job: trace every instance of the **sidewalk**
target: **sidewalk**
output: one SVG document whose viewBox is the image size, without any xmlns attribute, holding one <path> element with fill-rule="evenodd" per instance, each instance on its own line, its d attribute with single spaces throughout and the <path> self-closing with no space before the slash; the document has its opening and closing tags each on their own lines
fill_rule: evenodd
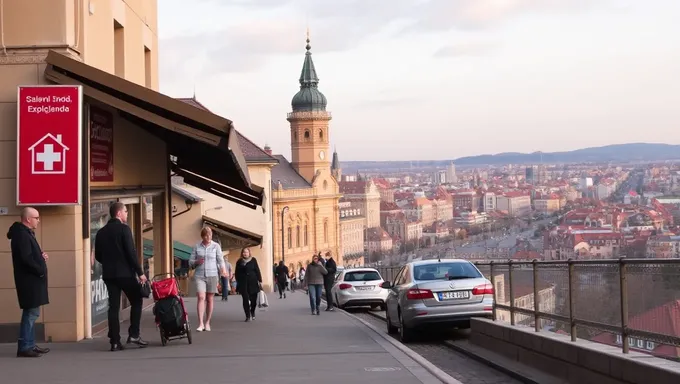
<svg viewBox="0 0 680 384">
<path fill-rule="evenodd" d="M 38 359 L 20 359 L 15 357 L 16 344 L 0 344 L 0 370 L 4 382 L 35 382 L 55 384 L 75 384 L 96 382 L 100 384 L 127 382 L 154 382 L 166 384 L 219 383 L 261 383 L 267 381 L 280 383 L 347 383 L 360 382 L 400 384 L 413 383 L 442 383 L 423 367 L 369 328 L 342 311 L 322 312 L 320 316 L 310 316 L 307 294 L 299 290 L 280 301 L 277 294 L 269 294 L 269 309 L 257 311 L 255 322 L 245 323 L 240 296 L 231 296 L 228 302 L 217 301 L 212 326 L 212 332 L 193 333 L 194 343 L 190 346 L 186 339 L 173 341 L 163 348 L 149 309 L 143 313 L 142 336 L 151 344 L 145 349 L 132 348 L 120 352 L 110 353 L 105 333 L 97 338 L 77 343 L 58 343 L 46 345 L 52 349 L 51 353 Z M 195 299 L 189 298 L 186 303 L 191 316 L 192 328 L 196 328 Z M 123 325 L 121 337 L 126 338 L 127 325 Z"/>
</svg>

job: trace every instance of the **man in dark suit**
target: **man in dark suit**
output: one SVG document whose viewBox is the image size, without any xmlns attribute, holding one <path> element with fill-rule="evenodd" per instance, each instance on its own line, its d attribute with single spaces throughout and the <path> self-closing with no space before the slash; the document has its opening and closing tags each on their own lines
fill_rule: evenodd
<svg viewBox="0 0 680 384">
<path fill-rule="evenodd" d="M 324 277 L 324 287 L 326 294 L 326 302 L 327 304 L 326 311 L 333 311 L 333 296 L 331 291 L 335 280 L 337 269 L 337 264 L 333 259 L 332 254 L 329 250 L 326 254 L 325 267 L 328 272 Z"/>
<path fill-rule="evenodd" d="M 284 263 L 281 259 L 275 269 L 275 277 L 277 282 L 277 286 L 279 291 L 280 299 L 286 298 L 286 288 L 289 271 L 288 267 Z"/>
<path fill-rule="evenodd" d="M 38 210 L 26 206 L 21 213 L 21 222 L 16 222 L 11 225 L 6 237 L 11 241 L 11 249 L 15 283 L 19 303 L 22 313 L 18 342 L 17 357 L 38 357 L 49 352 L 49 348 L 41 348 L 35 345 L 35 323 L 40 314 L 40 307 L 49 303 L 47 277 L 47 263 L 48 255 L 42 251 L 35 237 L 34 231 L 40 221 Z"/>
<path fill-rule="evenodd" d="M 97 232 L 95 240 L 95 258 L 102 266 L 102 276 L 107 288 L 109 295 L 108 322 L 109 330 L 108 334 L 112 351 L 124 350 L 120 337 L 120 322 L 119 317 L 121 297 L 121 293 L 125 294 L 131 305 L 127 344 L 136 344 L 140 347 L 145 347 L 149 344 L 140 338 L 140 325 L 143 299 L 141 293 L 140 284 L 145 283 L 147 279 L 139 263 L 131 229 L 126 225 L 128 214 L 126 206 L 119 201 L 110 206 L 110 220 Z"/>
</svg>

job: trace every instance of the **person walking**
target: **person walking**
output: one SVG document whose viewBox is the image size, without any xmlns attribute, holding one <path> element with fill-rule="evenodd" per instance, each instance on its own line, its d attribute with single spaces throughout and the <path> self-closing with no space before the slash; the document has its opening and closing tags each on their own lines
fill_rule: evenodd
<svg viewBox="0 0 680 384">
<path fill-rule="evenodd" d="M 251 254 L 249 248 L 243 248 L 241 252 L 241 256 L 238 262 L 236 263 L 235 274 L 238 292 L 242 295 L 243 307 L 246 317 L 245 322 L 255 320 L 255 313 L 257 306 L 258 294 L 262 288 L 262 275 L 257 260 Z"/>
<path fill-rule="evenodd" d="M 228 257 L 225 255 L 224 259 L 226 271 L 226 276 L 221 276 L 222 294 L 222 301 L 228 301 L 228 297 L 231 290 L 230 283 L 233 277 L 233 269 L 232 264 L 228 261 Z"/>
<path fill-rule="evenodd" d="M 281 260 L 275 270 L 275 273 L 280 299 L 286 298 L 286 289 L 289 271 L 287 266 L 285 266 L 284 262 Z"/>
<path fill-rule="evenodd" d="M 324 282 L 324 276 L 328 273 L 321 260 L 319 256 L 315 254 L 313 257 L 312 261 L 307 267 L 305 275 L 305 283 L 308 290 L 311 312 L 312 315 L 320 315 L 319 309 L 321 301 L 322 290 Z"/>
<path fill-rule="evenodd" d="M 197 301 L 198 323 L 197 332 L 207 331 L 211 331 L 210 319 L 211 321 L 214 305 L 214 296 L 217 292 L 217 287 L 220 276 L 226 276 L 226 269 L 221 247 L 218 243 L 212 240 L 212 230 L 205 226 L 200 233 L 202 241 L 194 246 L 189 262 L 190 266 L 195 269 L 194 274 L 194 281 L 197 294 Z"/>
<path fill-rule="evenodd" d="M 22 313 L 19 331 L 17 357 L 39 357 L 49 352 L 48 348 L 38 347 L 35 343 L 35 323 L 40 315 L 40 307 L 49 304 L 47 276 L 47 265 L 48 255 L 42 251 L 35 237 L 35 230 L 38 226 L 40 219 L 38 211 L 33 208 L 27 207 L 22 209 L 20 217 L 21 221 L 13 223 L 8 230 L 7 237 L 10 241 L 15 284 L 19 305 Z"/>
<path fill-rule="evenodd" d="M 328 273 L 324 277 L 324 284 L 326 303 L 327 305 L 325 311 L 333 311 L 334 309 L 332 290 L 334 283 L 337 270 L 337 265 L 332 256 L 332 254 L 330 251 L 326 253 L 327 260 L 326 258 L 325 267 Z"/>
<path fill-rule="evenodd" d="M 130 303 L 130 325 L 128 329 L 127 344 L 135 344 L 141 347 L 145 347 L 149 344 L 140 337 L 140 327 L 143 299 L 141 293 L 140 284 L 147 283 L 147 278 L 143 271 L 138 258 L 131 229 L 127 224 L 128 211 L 124 203 L 118 202 L 111 204 L 109 210 L 110 218 L 106 225 L 97 232 L 95 238 L 95 258 L 102 266 L 102 277 L 109 293 L 108 324 L 108 335 L 111 346 L 111 351 L 119 351 L 124 349 L 120 337 L 120 322 L 119 317 L 121 298 L 123 292 Z"/>
</svg>

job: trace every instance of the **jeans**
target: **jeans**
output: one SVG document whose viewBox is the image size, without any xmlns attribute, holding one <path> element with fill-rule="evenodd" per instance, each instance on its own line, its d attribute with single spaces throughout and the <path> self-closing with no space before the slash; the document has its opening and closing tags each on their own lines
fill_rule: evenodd
<svg viewBox="0 0 680 384">
<path fill-rule="evenodd" d="M 18 351 L 21 352 L 32 350 L 35 346 L 35 323 L 40 314 L 40 307 L 34 307 L 36 308 L 24 309 L 22 312 L 20 327 L 20 332 L 18 342 Z"/>
<path fill-rule="evenodd" d="M 309 284 L 308 286 L 310 305 L 312 311 L 318 310 L 320 306 L 323 284 Z"/>
<path fill-rule="evenodd" d="M 137 279 L 133 277 L 123 278 L 104 279 L 109 295 L 108 323 L 109 329 L 108 335 L 111 344 L 120 343 L 120 322 L 119 317 L 121 301 L 121 294 L 124 293 L 130 303 L 130 325 L 128 331 L 128 336 L 132 338 L 136 338 L 140 337 L 140 328 L 143 300 L 141 296 L 140 285 Z"/>
<path fill-rule="evenodd" d="M 224 299 L 228 299 L 229 291 L 229 279 L 226 277 L 221 277 L 222 294 L 222 298 Z"/>
</svg>

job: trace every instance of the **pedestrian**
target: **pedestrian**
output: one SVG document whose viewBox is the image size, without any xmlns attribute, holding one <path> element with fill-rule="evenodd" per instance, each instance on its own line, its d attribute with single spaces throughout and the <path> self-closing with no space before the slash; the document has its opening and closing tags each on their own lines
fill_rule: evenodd
<svg viewBox="0 0 680 384">
<path fill-rule="evenodd" d="M 255 320 L 255 313 L 257 306 L 258 294 L 262 288 L 262 278 L 260 269 L 256 258 L 252 257 L 249 248 L 242 248 L 240 260 L 236 263 L 235 274 L 237 285 L 237 289 L 242 296 L 243 308 L 246 317 L 245 322 Z"/>
<path fill-rule="evenodd" d="M 313 257 L 312 261 L 307 267 L 305 275 L 305 281 L 308 291 L 311 311 L 312 315 L 320 315 L 319 309 L 321 301 L 322 290 L 324 282 L 324 276 L 328 273 L 321 260 L 319 256 L 315 254 Z"/>
<path fill-rule="evenodd" d="M 212 229 L 205 227 L 201 230 L 200 235 L 202 240 L 194 246 L 189 262 L 190 266 L 195 269 L 194 274 L 194 281 L 197 294 L 197 301 L 198 323 L 197 332 L 207 331 L 211 331 L 210 319 L 211 321 L 214 305 L 214 295 L 218 292 L 217 287 L 219 279 L 227 274 L 221 247 L 218 243 L 212 240 Z"/>
<path fill-rule="evenodd" d="M 337 264 L 333 259 L 332 254 L 329 250 L 326 254 L 327 258 L 325 262 L 325 267 L 328 273 L 324 277 L 324 284 L 326 303 L 327 305 L 325 311 L 333 311 L 333 300 L 332 289 L 335 279 L 335 275 L 337 271 Z"/>
<path fill-rule="evenodd" d="M 14 277 L 19 306 L 22 311 L 18 340 L 17 357 L 39 357 L 49 352 L 49 348 L 41 348 L 35 344 L 35 323 L 40 315 L 40 307 L 49 304 L 47 276 L 47 265 L 48 255 L 42 251 L 35 237 L 35 231 L 40 221 L 39 212 L 33 208 L 27 207 L 22 209 L 19 222 L 13 223 L 8 230 L 7 237 L 11 243 L 11 249 Z"/>
<path fill-rule="evenodd" d="M 287 266 L 285 266 L 284 261 L 280 260 L 278 265 L 275 269 L 275 275 L 280 299 L 286 298 L 286 288 L 288 275 L 289 271 Z"/>
<path fill-rule="evenodd" d="M 230 282 L 233 277 L 233 269 L 232 264 L 228 261 L 228 257 L 226 255 L 224 259 L 226 271 L 226 276 L 221 276 L 222 292 L 222 301 L 228 301 L 228 297 L 231 291 L 230 286 Z"/>
<path fill-rule="evenodd" d="M 124 203 L 116 202 L 110 205 L 109 211 L 110 219 L 95 235 L 95 258 L 102 266 L 102 277 L 109 293 L 108 324 L 108 335 L 111 346 L 111 351 L 119 351 L 124 349 L 120 337 L 120 322 L 119 317 L 121 298 L 123 292 L 130 303 L 130 325 L 128 329 L 128 336 L 126 344 L 135 344 L 141 347 L 145 347 L 149 344 L 140 337 L 140 326 L 143 301 L 140 284 L 145 284 L 148 280 L 141 267 L 134 242 L 132 231 L 127 224 L 128 211 Z"/>
</svg>

